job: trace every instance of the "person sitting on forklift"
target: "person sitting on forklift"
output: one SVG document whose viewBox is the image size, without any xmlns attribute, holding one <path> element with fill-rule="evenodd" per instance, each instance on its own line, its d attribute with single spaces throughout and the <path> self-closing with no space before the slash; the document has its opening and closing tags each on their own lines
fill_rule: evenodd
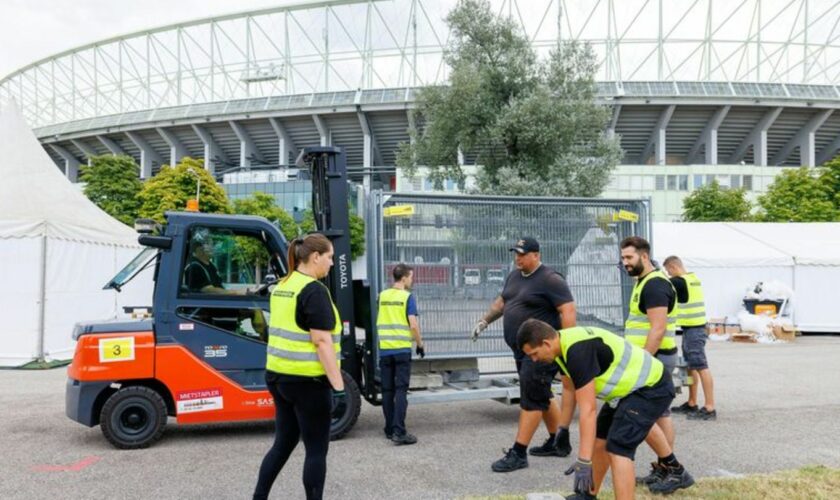
<svg viewBox="0 0 840 500">
<path fill-rule="evenodd" d="M 416 299 L 410 292 L 413 282 L 413 268 L 401 262 L 393 268 L 394 283 L 392 287 L 383 291 L 379 294 L 377 325 L 380 370 L 383 396 L 382 406 L 385 419 L 385 436 L 397 445 L 409 445 L 417 443 L 417 438 L 406 431 L 405 420 L 407 408 L 407 394 L 410 382 L 412 337 L 416 343 L 416 351 L 421 358 L 425 356 L 425 350 L 419 326 Z"/>
<path fill-rule="evenodd" d="M 328 289 L 320 280 L 327 276 L 333 264 L 333 244 L 323 234 L 310 234 L 296 239 L 289 244 L 288 257 L 289 268 L 293 270 L 272 291 L 270 302 L 270 330 L 267 348 L 266 383 L 275 404 L 275 441 L 262 461 L 253 499 L 266 499 L 277 476 L 302 438 L 305 448 L 303 482 L 307 500 L 318 500 L 322 498 L 327 468 L 327 456 L 332 415 L 341 415 L 346 411 L 347 401 L 339 360 L 342 321 Z"/>
</svg>

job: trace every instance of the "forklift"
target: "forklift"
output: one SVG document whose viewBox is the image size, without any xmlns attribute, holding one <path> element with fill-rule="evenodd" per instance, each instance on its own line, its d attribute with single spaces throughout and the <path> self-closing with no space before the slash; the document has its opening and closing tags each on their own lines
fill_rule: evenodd
<svg viewBox="0 0 840 500">
<path fill-rule="evenodd" d="M 103 288 L 118 290 L 145 269 L 153 268 L 154 290 L 151 310 L 145 307 L 146 317 L 128 321 L 77 323 L 72 336 L 77 343 L 66 386 L 66 413 L 69 418 L 89 427 L 99 425 L 106 439 L 119 449 L 146 448 L 162 437 L 169 416 L 179 424 L 190 424 L 273 419 L 275 408 L 265 382 L 266 343 L 271 285 L 290 271 L 286 265 L 287 241 L 275 225 L 261 217 L 168 211 L 163 227 L 147 221 L 138 225 L 139 243 L 145 248 Z M 295 165 L 308 170 L 312 180 L 312 207 L 317 229 L 333 242 L 335 264 L 325 280 L 343 321 L 341 344 L 342 371 L 349 400 L 342 414 L 332 414 L 331 437 L 336 440 L 347 434 L 359 418 L 362 393 L 369 402 L 379 404 L 375 376 L 373 335 L 365 335 L 364 343 L 357 342 L 356 327 L 371 331 L 369 293 L 363 282 L 352 280 L 346 163 L 340 147 L 305 147 L 299 155 Z M 266 256 L 269 272 L 257 287 L 236 287 L 235 282 L 255 282 L 238 277 L 247 266 L 229 266 L 224 286 L 215 265 L 208 262 L 243 261 L 242 253 L 247 250 Z M 220 248 L 243 251 L 223 251 L 223 256 L 211 255 Z"/>
</svg>

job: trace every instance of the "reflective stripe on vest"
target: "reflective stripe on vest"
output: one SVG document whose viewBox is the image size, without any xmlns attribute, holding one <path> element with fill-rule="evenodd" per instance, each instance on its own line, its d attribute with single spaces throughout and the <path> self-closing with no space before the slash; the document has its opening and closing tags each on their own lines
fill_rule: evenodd
<svg viewBox="0 0 840 500">
<path fill-rule="evenodd" d="M 706 315 L 704 297 L 701 282 L 694 273 L 686 273 L 683 277 L 687 286 L 688 294 L 688 299 L 686 304 L 677 304 L 678 308 L 677 324 L 682 327 L 692 327 L 701 326 L 706 323 Z"/>
<path fill-rule="evenodd" d="M 560 330 L 562 356 L 555 359 L 565 374 L 569 375 L 566 367 L 569 349 L 576 343 L 599 337 L 612 351 L 613 359 L 609 367 L 594 379 L 596 394 L 598 398 L 607 401 L 617 398 L 621 398 L 643 387 L 649 387 L 655 385 L 662 377 L 664 365 L 643 349 L 633 345 L 626 340 L 613 333 L 603 329 L 594 327 L 575 327 L 567 329 Z"/>
<path fill-rule="evenodd" d="M 633 289 L 629 306 L 629 314 L 625 323 L 624 336 L 631 344 L 644 348 L 651 326 L 649 318 L 639 309 L 641 293 L 645 285 L 652 279 L 664 279 L 673 290 L 673 286 L 665 275 L 659 270 L 654 270 L 646 275 L 643 279 L 637 282 Z M 675 297 L 675 305 L 667 316 L 666 331 L 660 345 L 660 349 L 672 349 L 677 347 L 675 338 L 677 322 L 677 310 Z"/>
<path fill-rule="evenodd" d="M 379 351 L 411 349 L 412 345 L 412 338 L 410 326 L 407 316 L 407 304 L 410 293 L 404 289 L 389 288 L 380 293 L 378 304 L 377 328 Z"/>
<path fill-rule="evenodd" d="M 310 332 L 300 328 L 296 322 L 297 300 L 300 292 L 316 279 L 295 271 L 287 279 L 280 282 L 273 290 L 270 301 L 271 310 L 267 350 L 266 369 L 272 372 L 291 375 L 315 377 L 325 375 L 325 370 L 318 357 L 315 344 L 311 342 Z M 334 302 L 332 306 L 336 324 L 332 332 L 332 339 L 335 353 L 340 368 L 340 346 L 342 323 Z"/>
</svg>

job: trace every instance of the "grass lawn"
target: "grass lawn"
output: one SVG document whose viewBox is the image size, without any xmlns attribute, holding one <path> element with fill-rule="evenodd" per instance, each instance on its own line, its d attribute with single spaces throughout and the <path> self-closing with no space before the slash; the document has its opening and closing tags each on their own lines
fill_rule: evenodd
<svg viewBox="0 0 840 500">
<path fill-rule="evenodd" d="M 797 470 L 746 476 L 742 478 L 706 478 L 698 480 L 695 485 L 686 490 L 680 490 L 666 498 L 672 499 L 731 499 L 748 500 L 835 499 L 840 497 L 840 470 L 819 466 L 809 466 Z M 487 497 L 466 497 L 472 500 L 518 500 L 526 498 L 523 494 Z M 661 500 L 663 496 L 649 493 L 646 488 L 636 488 L 636 499 Z M 598 497 L 599 499 L 610 500 L 614 498 L 611 490 L 602 492 Z M 572 492 L 557 492 L 563 494 L 569 494 Z"/>
</svg>

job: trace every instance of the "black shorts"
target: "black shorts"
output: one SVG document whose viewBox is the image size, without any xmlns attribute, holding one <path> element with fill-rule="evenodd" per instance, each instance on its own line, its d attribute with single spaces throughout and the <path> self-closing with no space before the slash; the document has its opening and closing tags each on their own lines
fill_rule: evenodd
<svg viewBox="0 0 840 500">
<path fill-rule="evenodd" d="M 550 403 L 554 396 L 552 389 L 552 382 L 559 370 L 559 366 L 555 363 L 535 363 L 529 357 L 525 357 L 517 362 L 517 366 L 519 374 L 520 388 L 520 406 L 523 410 L 530 411 L 544 411 L 548 410 Z"/>
<path fill-rule="evenodd" d="M 607 441 L 606 447 L 608 452 L 633 460 L 638 446 L 644 441 L 650 430 L 663 413 L 671 404 L 675 396 L 675 391 L 670 374 L 663 373 L 663 377 L 654 386 L 638 390 L 621 399 L 616 408 L 612 408 L 609 404 L 605 403 L 597 416 L 596 437 Z"/>
<path fill-rule="evenodd" d="M 705 347 L 707 339 L 705 328 L 701 327 L 683 327 L 682 343 L 683 355 L 689 370 L 702 370 L 708 368 L 708 364 L 705 352 Z"/>
</svg>

